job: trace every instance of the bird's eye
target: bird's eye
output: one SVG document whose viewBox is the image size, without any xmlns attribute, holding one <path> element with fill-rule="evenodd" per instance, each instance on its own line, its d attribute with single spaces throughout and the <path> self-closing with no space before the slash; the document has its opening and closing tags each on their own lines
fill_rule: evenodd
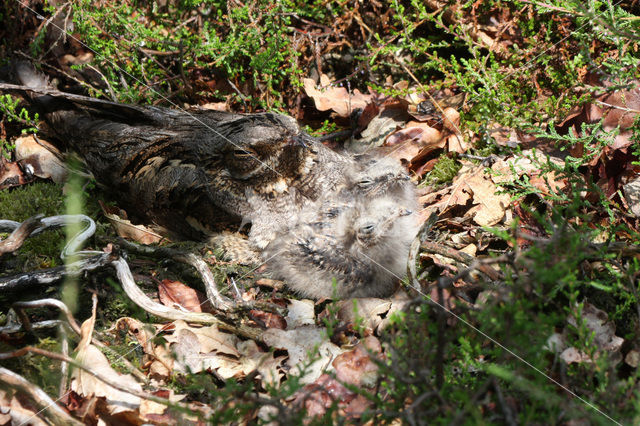
<svg viewBox="0 0 640 426">
<path fill-rule="evenodd" d="M 358 185 L 361 187 L 365 187 L 365 188 L 370 186 L 373 184 L 373 180 L 366 178 L 365 178 L 358 181 Z"/>
<path fill-rule="evenodd" d="M 332 208 L 326 211 L 326 216 L 329 218 L 333 218 L 337 217 L 340 211 L 338 208 Z"/>
<path fill-rule="evenodd" d="M 245 158 L 255 156 L 255 154 L 250 151 L 243 149 L 238 148 L 233 150 L 233 155 L 236 157 Z"/>
<path fill-rule="evenodd" d="M 360 228 L 360 233 L 363 235 L 368 235 L 374 232 L 374 224 L 368 223 L 370 224 L 366 224 L 361 227 Z"/>
</svg>

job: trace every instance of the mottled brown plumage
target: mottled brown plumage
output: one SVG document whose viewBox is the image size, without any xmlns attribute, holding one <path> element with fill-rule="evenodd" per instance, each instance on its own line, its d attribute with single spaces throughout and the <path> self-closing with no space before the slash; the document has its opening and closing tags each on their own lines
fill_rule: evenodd
<svg viewBox="0 0 640 426">
<path fill-rule="evenodd" d="M 217 231 L 252 221 L 251 240 L 258 247 L 265 247 L 275 231 L 283 226 L 282 218 L 295 214 L 306 204 L 331 190 L 344 179 L 343 167 L 351 160 L 328 149 L 303 132 L 291 117 L 273 113 L 243 115 L 207 110 L 180 111 L 163 108 L 126 105 L 50 90 L 38 75 L 25 81 L 31 88 L 0 84 L 0 90 L 28 93 L 43 113 L 51 133 L 69 148 L 80 155 L 99 183 L 103 184 L 130 213 L 140 219 L 157 223 L 185 238 L 201 239 Z"/>
</svg>

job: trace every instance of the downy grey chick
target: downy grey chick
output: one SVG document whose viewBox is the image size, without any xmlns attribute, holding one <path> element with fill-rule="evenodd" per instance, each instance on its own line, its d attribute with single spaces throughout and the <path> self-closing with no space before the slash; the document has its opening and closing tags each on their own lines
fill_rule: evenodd
<svg viewBox="0 0 640 426">
<path fill-rule="evenodd" d="M 418 228 L 415 215 L 389 197 L 370 198 L 362 197 L 354 206 L 345 208 L 341 203 L 337 203 L 337 217 L 333 217 L 332 206 L 315 216 L 320 220 L 300 223 L 287 233 L 281 235 L 266 248 L 264 255 L 270 268 L 277 277 L 284 280 L 290 289 L 306 297 L 317 298 L 384 297 L 392 294 L 398 277 L 404 276 L 409 248 Z M 321 221 L 324 214 L 329 221 Z"/>
<path fill-rule="evenodd" d="M 385 156 L 363 156 L 356 156 L 354 160 L 359 164 L 359 167 L 351 169 L 347 172 L 347 183 L 344 190 L 355 196 L 365 196 L 371 198 L 375 197 L 388 196 L 407 208 L 412 210 L 417 208 L 417 196 L 415 187 L 405 169 L 398 160 Z"/>
</svg>

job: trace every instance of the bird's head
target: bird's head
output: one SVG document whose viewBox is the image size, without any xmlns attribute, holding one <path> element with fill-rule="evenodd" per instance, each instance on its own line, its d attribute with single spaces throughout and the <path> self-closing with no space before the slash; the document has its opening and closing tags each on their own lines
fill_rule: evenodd
<svg viewBox="0 0 640 426">
<path fill-rule="evenodd" d="M 402 165 L 395 159 L 388 157 L 380 157 L 364 161 L 360 167 L 350 173 L 349 179 L 354 189 L 363 194 L 372 195 L 383 195 L 397 187 L 407 184 L 410 179 Z"/>
<path fill-rule="evenodd" d="M 234 125 L 222 154 L 223 165 L 230 177 L 236 180 L 244 181 L 249 184 L 259 193 L 281 192 L 287 189 L 289 183 L 308 168 L 310 162 L 309 157 L 314 154 L 311 138 L 301 131 L 297 123 L 293 118 L 279 114 L 271 113 L 264 113 L 251 116 L 245 116 L 237 120 L 241 122 Z"/>
</svg>

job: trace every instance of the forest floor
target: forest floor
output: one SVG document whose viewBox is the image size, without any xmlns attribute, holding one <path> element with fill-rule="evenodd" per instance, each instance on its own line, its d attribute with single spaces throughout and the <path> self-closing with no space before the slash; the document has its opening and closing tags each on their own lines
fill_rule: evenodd
<svg viewBox="0 0 640 426">
<path fill-rule="evenodd" d="M 190 105 L 231 112 L 278 111 L 292 116 L 331 148 L 381 152 L 402 162 L 420 191 L 421 242 L 408 261 L 412 269 L 394 298 L 312 302 L 295 298 L 259 268 L 222 261 L 217 251 L 203 244 L 172 243 L 142 224 L 132 224 L 74 159 L 52 154 L 35 114 L 10 95 L 0 95 L 0 219 L 22 222 L 36 215 L 84 214 L 97 223 L 85 246 L 113 268 L 103 268 L 17 292 L 7 289 L 8 277 L 43 270 L 62 278 L 60 252 L 79 229 L 49 230 L 26 240 L 18 250 L 0 251 L 0 256 L 0 403 L 0 423 L 37 416 L 54 423 L 250 423 L 405 422 L 413 424 L 638 424 L 640 420 L 640 227 L 640 79 L 640 7 L 636 1 L 369 1 L 226 1 L 142 2 L 9 0 L 0 5 L 0 75 L 6 75 L 17 59 L 33 61 L 60 90 L 123 102 L 181 108 Z M 208 281 L 254 306 L 222 314 L 202 304 Z M 184 262 L 187 251 L 205 263 Z M 144 250 L 146 244 L 175 250 Z"/>
</svg>

